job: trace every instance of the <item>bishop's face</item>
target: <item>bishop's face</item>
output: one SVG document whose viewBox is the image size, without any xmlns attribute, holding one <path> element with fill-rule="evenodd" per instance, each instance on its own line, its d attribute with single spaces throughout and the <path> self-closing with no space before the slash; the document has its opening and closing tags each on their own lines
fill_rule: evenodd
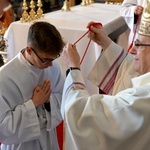
<svg viewBox="0 0 150 150">
<path fill-rule="evenodd" d="M 134 56 L 134 70 L 140 74 L 140 75 L 144 74 L 148 72 L 150 72 L 150 37 L 146 36 L 138 35 L 138 38 L 136 40 L 134 45 L 130 51 L 130 54 L 131 52 Z"/>
</svg>

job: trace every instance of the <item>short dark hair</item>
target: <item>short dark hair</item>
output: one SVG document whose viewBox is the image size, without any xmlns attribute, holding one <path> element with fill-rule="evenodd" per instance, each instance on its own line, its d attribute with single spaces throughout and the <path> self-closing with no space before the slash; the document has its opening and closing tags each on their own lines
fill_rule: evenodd
<svg viewBox="0 0 150 150">
<path fill-rule="evenodd" d="M 28 32 L 28 38 L 27 40 L 28 44 L 32 45 L 33 47 L 34 48 L 41 52 L 43 52 L 54 55 L 62 52 L 63 48 L 65 44 L 63 41 L 61 36 L 59 32 L 54 25 L 50 24 L 51 23 L 40 21 L 42 22 L 36 22 L 31 25 Z"/>
</svg>

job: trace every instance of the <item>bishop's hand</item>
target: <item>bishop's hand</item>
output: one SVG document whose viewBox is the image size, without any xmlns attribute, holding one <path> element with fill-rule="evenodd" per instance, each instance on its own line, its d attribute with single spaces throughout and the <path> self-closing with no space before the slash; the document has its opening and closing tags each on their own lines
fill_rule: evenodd
<svg viewBox="0 0 150 150">
<path fill-rule="evenodd" d="M 87 26 L 88 29 L 89 27 L 89 31 L 88 36 L 91 40 L 95 42 L 103 48 L 101 49 L 105 49 L 104 50 L 108 47 L 112 40 L 109 38 L 107 34 L 102 25 L 103 24 L 93 22 L 89 22 Z"/>
</svg>

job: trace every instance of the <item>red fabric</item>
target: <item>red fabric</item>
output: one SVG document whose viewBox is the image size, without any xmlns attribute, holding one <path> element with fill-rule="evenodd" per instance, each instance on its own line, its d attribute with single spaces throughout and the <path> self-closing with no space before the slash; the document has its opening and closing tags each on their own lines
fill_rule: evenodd
<svg viewBox="0 0 150 150">
<path fill-rule="evenodd" d="M 56 128 L 57 132 L 58 142 L 60 149 L 61 150 L 63 150 L 63 120 Z"/>
</svg>

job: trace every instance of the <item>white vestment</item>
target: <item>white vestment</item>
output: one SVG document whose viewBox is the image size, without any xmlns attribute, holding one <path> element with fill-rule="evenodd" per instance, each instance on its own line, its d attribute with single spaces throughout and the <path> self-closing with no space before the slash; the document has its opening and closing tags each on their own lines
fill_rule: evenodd
<svg viewBox="0 0 150 150">
<path fill-rule="evenodd" d="M 134 35 L 135 33 L 135 40 L 137 36 L 137 32 L 135 32 L 136 25 L 135 23 L 134 25 L 134 18 L 135 20 L 134 15 L 134 10 L 136 5 L 139 5 L 144 7 L 145 3 L 146 0 L 124 0 L 122 4 L 122 6 L 120 10 L 120 13 L 121 15 L 125 20 L 127 24 L 130 29 L 129 42 L 130 45 L 131 43 Z M 137 29 L 136 31 L 138 31 L 138 29 L 140 22 L 140 18 L 137 25 Z"/>
<path fill-rule="evenodd" d="M 137 77 L 132 79 L 133 88 L 129 88 L 125 90 L 120 92 L 114 96 L 97 94 L 90 96 L 86 90 L 84 80 L 80 71 L 78 70 L 71 70 L 66 79 L 64 88 L 63 93 L 62 105 L 61 110 L 64 120 L 65 130 L 65 141 L 64 150 L 149 150 L 150 146 L 150 127 L 149 123 L 150 115 L 150 73 Z"/>
<path fill-rule="evenodd" d="M 61 73 L 60 69 L 58 65 L 54 60 L 53 66 L 45 69 L 40 69 L 33 66 L 24 58 L 21 51 L 16 57 L 5 65 L 0 68 L 0 141 L 4 144 L 0 145 L 2 150 L 59 150 L 57 139 L 56 131 L 55 127 L 60 123 L 62 119 L 60 111 L 60 108 L 62 96 L 62 91 L 64 83 L 64 78 Z M 45 79 L 50 79 L 52 93 L 50 97 L 50 106 L 51 110 L 49 113 L 44 106 L 40 106 L 36 108 L 31 100 L 33 92 L 36 86 L 40 85 Z"/>
</svg>

